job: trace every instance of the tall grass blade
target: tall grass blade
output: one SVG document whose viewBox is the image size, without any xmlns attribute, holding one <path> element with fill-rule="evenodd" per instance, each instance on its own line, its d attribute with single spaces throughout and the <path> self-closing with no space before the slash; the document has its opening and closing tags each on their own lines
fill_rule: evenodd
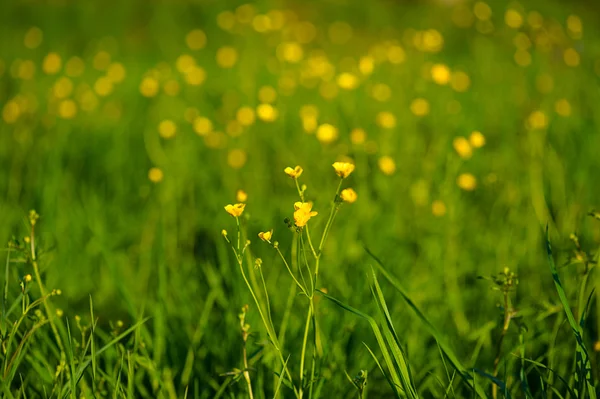
<svg viewBox="0 0 600 399">
<path fill-rule="evenodd" d="M 405 396 L 406 394 L 402 388 L 401 389 L 402 384 L 395 367 L 381 332 L 375 320 L 370 316 L 350 306 L 345 304 L 333 297 L 319 290 L 315 290 L 331 301 L 343 309 L 360 317 L 368 321 L 374 333 L 389 372 L 392 383 L 390 384 L 397 397 Z"/>
<path fill-rule="evenodd" d="M 373 268 L 371 268 L 372 280 L 371 288 L 373 295 L 375 298 L 379 309 L 386 323 L 382 329 L 395 361 L 399 372 L 402 385 L 409 398 L 418 398 L 418 395 L 416 391 L 405 355 L 396 332 L 384 297 L 378 282 Z"/>
<path fill-rule="evenodd" d="M 387 271 L 381 261 L 369 249 L 364 247 L 368 254 L 375 260 L 377 268 L 382 274 L 401 295 L 404 300 L 415 313 L 419 319 L 424 325 L 428 331 L 435 339 L 450 363 L 469 387 L 474 390 L 479 398 L 486 398 L 487 396 L 481 386 L 477 385 L 473 378 L 469 373 L 467 369 L 460 361 L 452 349 L 439 332 L 414 303 L 410 298 L 398 280 Z"/>
</svg>

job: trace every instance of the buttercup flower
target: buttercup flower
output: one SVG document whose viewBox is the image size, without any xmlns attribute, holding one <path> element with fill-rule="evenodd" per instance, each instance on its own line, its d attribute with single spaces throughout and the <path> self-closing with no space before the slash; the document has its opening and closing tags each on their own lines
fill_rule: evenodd
<svg viewBox="0 0 600 399">
<path fill-rule="evenodd" d="M 303 172 L 303 168 L 298 165 L 295 168 L 287 167 L 283 171 L 290 177 L 295 179 L 299 177 L 302 173 Z"/>
<path fill-rule="evenodd" d="M 270 230 L 270 231 L 258 233 L 259 238 L 264 241 L 269 243 L 272 237 L 273 230 Z"/>
<path fill-rule="evenodd" d="M 347 177 L 354 171 L 355 167 L 355 165 L 350 163 L 344 162 L 336 162 L 332 165 L 335 170 L 336 174 L 342 178 L 342 179 Z"/>
<path fill-rule="evenodd" d="M 352 188 L 348 188 L 341 191 L 340 196 L 343 201 L 349 203 L 353 203 L 357 200 L 357 194 Z"/>
<path fill-rule="evenodd" d="M 232 205 L 230 204 L 224 207 L 224 208 L 228 213 L 234 217 L 240 217 L 243 212 L 246 205 L 247 204 L 240 203 Z"/>
<path fill-rule="evenodd" d="M 312 203 L 296 202 L 294 205 L 295 210 L 294 215 L 294 219 L 296 227 L 301 227 L 305 226 L 310 218 L 317 215 L 319 213 L 312 210 Z"/>
<path fill-rule="evenodd" d="M 241 203 L 246 202 L 247 198 L 248 198 L 247 194 L 243 189 L 242 191 L 241 189 L 237 191 L 236 196 L 236 200 Z"/>
</svg>

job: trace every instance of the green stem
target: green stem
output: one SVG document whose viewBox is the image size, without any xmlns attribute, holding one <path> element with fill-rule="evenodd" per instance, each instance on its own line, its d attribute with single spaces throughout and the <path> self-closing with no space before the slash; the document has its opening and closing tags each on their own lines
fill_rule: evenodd
<svg viewBox="0 0 600 399">
<path fill-rule="evenodd" d="M 286 363 L 278 343 L 277 337 L 271 325 L 269 324 L 258 299 L 245 273 L 243 265 L 243 256 L 236 251 L 236 247 L 232 245 L 232 250 L 234 253 L 243 278 L 246 284 L 257 307 L 261 319 L 267 331 L 270 340 L 279 356 L 279 359 L 284 367 L 284 369 L 289 380 L 292 385 L 294 391 L 298 396 L 298 391 L 293 385 L 293 380 L 290 372 L 286 365 Z M 237 248 L 239 248 L 241 239 L 239 218 L 237 216 L 236 218 L 238 229 L 238 239 Z"/>
<path fill-rule="evenodd" d="M 298 399 L 302 399 L 303 395 L 304 373 L 304 368 L 306 349 L 311 318 L 312 312 L 312 305 L 310 305 L 308 310 L 303 340 L 301 356 L 300 371 L 300 387 Z M 308 300 L 312 303 L 312 298 Z"/>
<path fill-rule="evenodd" d="M 275 247 L 276 250 L 280 256 L 289 273 L 293 279 L 296 284 L 307 297 L 309 293 L 307 293 L 305 288 L 302 286 L 293 273 L 288 263 L 278 247 Z"/>
</svg>

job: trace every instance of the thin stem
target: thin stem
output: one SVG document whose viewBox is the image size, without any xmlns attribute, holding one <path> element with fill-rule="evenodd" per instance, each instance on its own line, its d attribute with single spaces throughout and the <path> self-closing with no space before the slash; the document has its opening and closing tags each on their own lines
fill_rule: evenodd
<svg viewBox="0 0 600 399">
<path fill-rule="evenodd" d="M 287 261 L 283 255 L 279 247 L 275 247 L 276 250 L 280 256 L 289 273 L 298 287 L 299 287 L 304 294 L 308 296 L 308 295 L 304 287 L 302 286 L 293 273 Z"/>
<path fill-rule="evenodd" d="M 504 317 L 503 328 L 497 346 L 496 356 L 494 361 L 493 372 L 493 376 L 497 378 L 499 365 L 501 354 L 501 350 L 503 341 L 509 327 L 512 316 L 512 310 L 510 310 L 510 301 L 508 292 L 504 291 Z M 493 383 L 492 388 L 492 398 L 495 399 L 497 398 L 497 385 Z"/>
<path fill-rule="evenodd" d="M 312 306 L 309 306 L 305 327 L 305 330 L 303 340 L 301 356 L 300 371 L 300 382 L 299 399 L 302 399 L 303 394 L 304 372 L 304 368 L 306 349 L 311 318 L 312 312 Z M 312 304 L 312 299 L 310 299 L 310 300 Z"/>
<path fill-rule="evenodd" d="M 35 227 L 32 223 L 30 237 L 31 262 L 33 267 L 35 276 L 37 281 L 41 296 L 43 297 L 47 296 L 46 290 L 42 282 L 41 275 L 39 271 L 38 263 L 36 258 L 35 243 Z M 66 354 L 62 340 L 54 321 L 54 314 L 52 314 L 50 305 L 49 305 L 48 301 L 44 301 L 44 308 L 46 312 L 50 325 L 58 345 L 61 355 L 61 363 L 65 363 L 65 367 L 69 367 L 66 364 Z"/>
<path fill-rule="evenodd" d="M 293 388 L 294 392 L 298 395 L 298 392 L 296 388 L 293 384 L 293 380 L 285 361 L 278 343 L 277 336 L 271 326 L 267 321 L 259 301 L 245 273 L 243 265 L 243 257 L 239 254 L 234 245 L 230 245 L 234 253 L 243 278 L 246 284 L 257 307 L 261 319 L 266 329 L 270 340 L 279 356 L 280 361 Z M 238 240 L 237 247 L 239 250 L 239 241 L 241 240 L 240 233 L 240 226 L 239 219 L 237 216 L 236 218 L 238 229 Z"/>
<path fill-rule="evenodd" d="M 309 276 L 311 285 L 310 296 L 311 299 L 313 295 L 315 287 L 315 281 L 313 281 L 312 272 L 311 272 L 308 260 L 306 256 L 306 251 L 302 233 L 300 233 L 300 252 L 302 255 L 304 259 L 304 264 L 308 271 Z"/>
<path fill-rule="evenodd" d="M 243 354 L 244 370 L 243 374 L 247 384 L 249 397 L 250 399 L 254 399 L 249 371 L 249 368 L 247 358 L 247 348 L 246 350 L 247 332 L 243 332 L 244 345 L 243 346 Z"/>
</svg>

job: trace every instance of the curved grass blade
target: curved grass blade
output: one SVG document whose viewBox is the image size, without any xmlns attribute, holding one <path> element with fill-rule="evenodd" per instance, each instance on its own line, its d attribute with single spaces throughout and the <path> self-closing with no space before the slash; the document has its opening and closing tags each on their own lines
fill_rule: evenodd
<svg viewBox="0 0 600 399">
<path fill-rule="evenodd" d="M 425 316 L 410 298 L 397 279 L 388 272 L 381 261 L 369 249 L 364 247 L 368 254 L 375 260 L 377 268 L 382 274 L 401 295 L 404 300 L 415 313 L 420 320 L 425 326 L 428 331 L 435 339 L 450 363 L 469 387 L 474 390 L 479 398 L 488 398 L 481 386 L 477 385 L 473 378 L 469 373 L 466 368 L 460 361 L 457 356 L 451 348 L 445 341 L 443 337 L 433 325 Z"/>
<path fill-rule="evenodd" d="M 373 267 L 371 270 L 373 280 L 371 286 L 372 293 L 376 300 L 379 309 L 386 323 L 386 324 L 383 328 L 383 333 L 388 343 L 397 366 L 403 387 L 406 392 L 408 397 L 413 398 L 418 398 L 417 392 L 414 386 L 412 378 L 405 354 L 402 348 L 396 332 L 384 297 L 378 282 Z"/>
<path fill-rule="evenodd" d="M 406 396 L 406 392 L 401 388 L 402 384 L 398 375 L 391 357 L 388 350 L 381 332 L 375 320 L 370 316 L 350 306 L 345 304 L 333 297 L 319 290 L 315 290 L 319 293 L 343 309 L 360 317 L 368 321 L 375 335 L 378 344 L 382 352 L 387 368 L 388 368 L 391 380 L 391 386 L 397 398 L 398 397 Z"/>
<path fill-rule="evenodd" d="M 501 380 L 482 370 L 478 369 L 475 368 L 474 371 L 478 374 L 488 379 L 493 383 L 499 387 L 504 396 L 508 399 L 512 399 L 512 398 L 505 383 Z"/>
</svg>

